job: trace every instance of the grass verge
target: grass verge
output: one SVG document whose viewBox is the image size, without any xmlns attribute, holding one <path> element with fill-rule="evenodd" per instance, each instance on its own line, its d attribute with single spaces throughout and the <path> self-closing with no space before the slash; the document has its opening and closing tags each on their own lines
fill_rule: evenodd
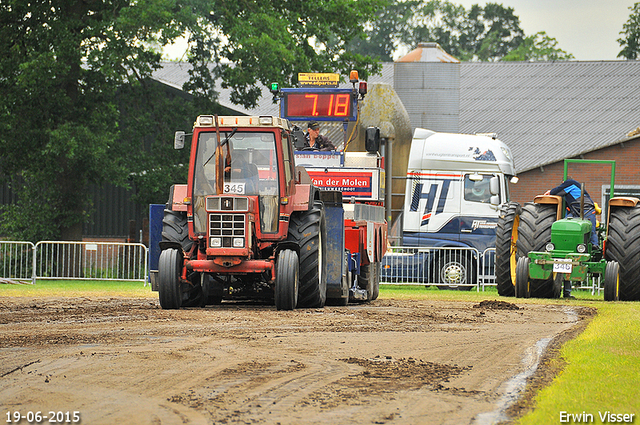
<svg viewBox="0 0 640 425">
<path fill-rule="evenodd" d="M 565 344 L 560 353 L 561 358 L 557 360 L 565 362 L 565 367 L 554 380 L 551 385 L 541 390 L 536 397 L 534 410 L 522 417 L 518 423 L 523 425 L 534 424 L 575 423 L 581 422 L 598 423 L 622 422 L 623 417 L 607 418 L 603 421 L 600 416 L 608 412 L 618 415 L 635 414 L 632 423 L 640 423 L 640 303 L 608 303 L 593 301 L 579 304 L 598 308 L 598 313 L 582 334 Z M 566 416 L 570 414 L 577 415 L 583 414 L 582 419 Z"/>
<path fill-rule="evenodd" d="M 76 280 L 38 280 L 35 285 L 29 284 L 0 284 L 0 297 L 70 297 L 93 296 L 111 296 L 134 297 L 157 297 L 157 292 L 152 292 L 149 285 L 145 287 L 142 282 L 120 281 Z"/>
</svg>

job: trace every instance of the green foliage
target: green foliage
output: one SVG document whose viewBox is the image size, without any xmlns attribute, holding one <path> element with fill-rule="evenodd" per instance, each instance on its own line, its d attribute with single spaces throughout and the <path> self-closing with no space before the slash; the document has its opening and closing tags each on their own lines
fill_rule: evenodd
<svg viewBox="0 0 640 425">
<path fill-rule="evenodd" d="M 624 36 L 617 40 L 622 49 L 617 56 L 632 60 L 636 60 L 640 51 L 640 2 L 636 2 L 632 7 L 629 7 L 631 13 L 628 20 L 623 26 L 623 30 L 619 33 Z"/>
<path fill-rule="evenodd" d="M 379 0 L 272 1 L 146 0 L 132 2 L 121 0 L 98 2 L 79 0 L 5 0 L 0 6 L 0 172 L 11 179 L 19 202 L 1 211 L 3 234 L 18 239 L 49 239 L 78 240 L 82 235 L 82 226 L 91 212 L 90 184 L 114 183 L 124 187 L 135 185 L 139 203 L 165 202 L 169 184 L 186 181 L 188 151 L 172 151 L 172 132 L 177 129 L 188 130 L 199 113 L 217 113 L 215 78 L 222 78 L 222 86 L 233 88 L 232 101 L 248 106 L 254 106 L 260 94 L 259 85 L 277 81 L 292 84 L 298 72 L 321 71 L 342 72 L 356 66 L 364 76 L 378 67 L 371 58 L 346 51 L 346 41 L 359 34 Z M 193 66 L 186 89 L 193 100 L 150 81 L 151 73 L 160 66 L 160 49 L 185 33 L 194 43 L 188 58 Z"/>
<path fill-rule="evenodd" d="M 495 3 L 487 3 L 484 7 L 476 4 L 467 9 L 447 0 L 418 1 L 414 0 L 405 1 L 387 0 L 387 6 L 377 11 L 376 19 L 369 24 L 364 37 L 357 37 L 350 42 L 349 47 L 352 51 L 371 55 L 385 61 L 391 61 L 394 53 L 399 48 L 410 50 L 414 48 L 421 42 L 437 42 L 443 49 L 462 61 L 533 60 L 566 60 L 574 57 L 557 47 L 557 41 L 542 32 L 526 37 L 520 26 L 519 17 L 515 15 L 514 9 Z"/>
<path fill-rule="evenodd" d="M 501 59 L 503 61 L 544 61 L 567 60 L 574 59 L 573 55 L 557 47 L 558 43 L 556 39 L 548 36 L 545 31 L 541 31 L 532 36 L 527 36 L 519 46 L 510 52 Z"/>
<path fill-rule="evenodd" d="M 524 34 L 520 27 L 519 18 L 514 14 L 514 10 L 495 3 L 489 3 L 484 6 L 474 5 L 468 10 L 461 6 L 446 0 L 416 1 L 402 1 L 387 0 L 387 7 L 378 11 L 377 20 L 373 21 L 365 33 L 365 38 L 353 40 L 349 47 L 355 51 L 376 54 L 384 60 L 390 60 L 393 52 L 399 47 L 414 48 L 421 42 L 437 42 L 446 51 L 461 60 L 479 60 L 483 61 L 498 60 L 520 44 L 524 38 Z"/>
</svg>

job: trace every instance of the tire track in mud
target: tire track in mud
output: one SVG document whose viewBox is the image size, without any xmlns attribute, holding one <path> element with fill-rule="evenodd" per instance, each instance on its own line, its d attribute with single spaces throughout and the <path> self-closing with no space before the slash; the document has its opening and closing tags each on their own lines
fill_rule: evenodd
<svg viewBox="0 0 640 425">
<path fill-rule="evenodd" d="M 251 422 L 258 418 L 264 418 L 267 422 L 289 420 L 299 403 L 311 394 L 347 376 L 356 374 L 362 371 L 362 367 L 344 362 L 311 357 L 305 357 L 287 362 L 270 363 L 248 362 L 239 364 L 235 367 L 226 369 L 216 375 L 209 377 L 207 381 L 215 381 L 215 385 L 208 385 L 171 397 L 169 401 L 185 404 L 207 411 L 215 421 L 238 420 L 245 418 Z"/>
</svg>

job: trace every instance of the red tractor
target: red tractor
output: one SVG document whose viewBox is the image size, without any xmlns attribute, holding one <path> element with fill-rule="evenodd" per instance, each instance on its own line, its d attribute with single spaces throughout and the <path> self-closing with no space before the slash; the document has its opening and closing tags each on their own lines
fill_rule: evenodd
<svg viewBox="0 0 640 425">
<path fill-rule="evenodd" d="M 304 168 L 295 166 L 292 129 L 288 120 L 270 116 L 224 116 L 200 115 L 194 125 L 187 185 L 174 185 L 163 218 L 161 250 L 155 286 L 162 308 L 175 309 L 185 306 L 201 306 L 220 303 L 226 297 L 273 297 L 277 309 L 290 310 L 298 307 L 321 307 L 325 304 L 327 283 L 325 210 L 319 191 L 312 183 Z M 185 132 L 176 132 L 176 149 L 184 146 Z"/>
</svg>

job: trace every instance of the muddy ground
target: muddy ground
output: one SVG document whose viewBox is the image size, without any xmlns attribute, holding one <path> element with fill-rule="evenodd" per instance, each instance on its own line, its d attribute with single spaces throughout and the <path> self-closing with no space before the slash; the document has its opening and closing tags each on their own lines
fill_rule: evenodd
<svg viewBox="0 0 640 425">
<path fill-rule="evenodd" d="M 371 304 L 280 312 L 272 306 L 247 303 L 231 303 L 203 309 L 161 310 L 156 299 L 90 297 L 86 298 L 0 298 L 0 406 L 3 423 L 8 412 L 42 412 L 46 422 L 52 412 L 78 412 L 83 424 L 488 424 L 506 420 L 528 406 L 509 407 L 545 351 L 578 330 L 592 312 L 572 305 L 547 305 L 515 304 L 489 300 L 479 303 L 379 299 Z"/>
</svg>

